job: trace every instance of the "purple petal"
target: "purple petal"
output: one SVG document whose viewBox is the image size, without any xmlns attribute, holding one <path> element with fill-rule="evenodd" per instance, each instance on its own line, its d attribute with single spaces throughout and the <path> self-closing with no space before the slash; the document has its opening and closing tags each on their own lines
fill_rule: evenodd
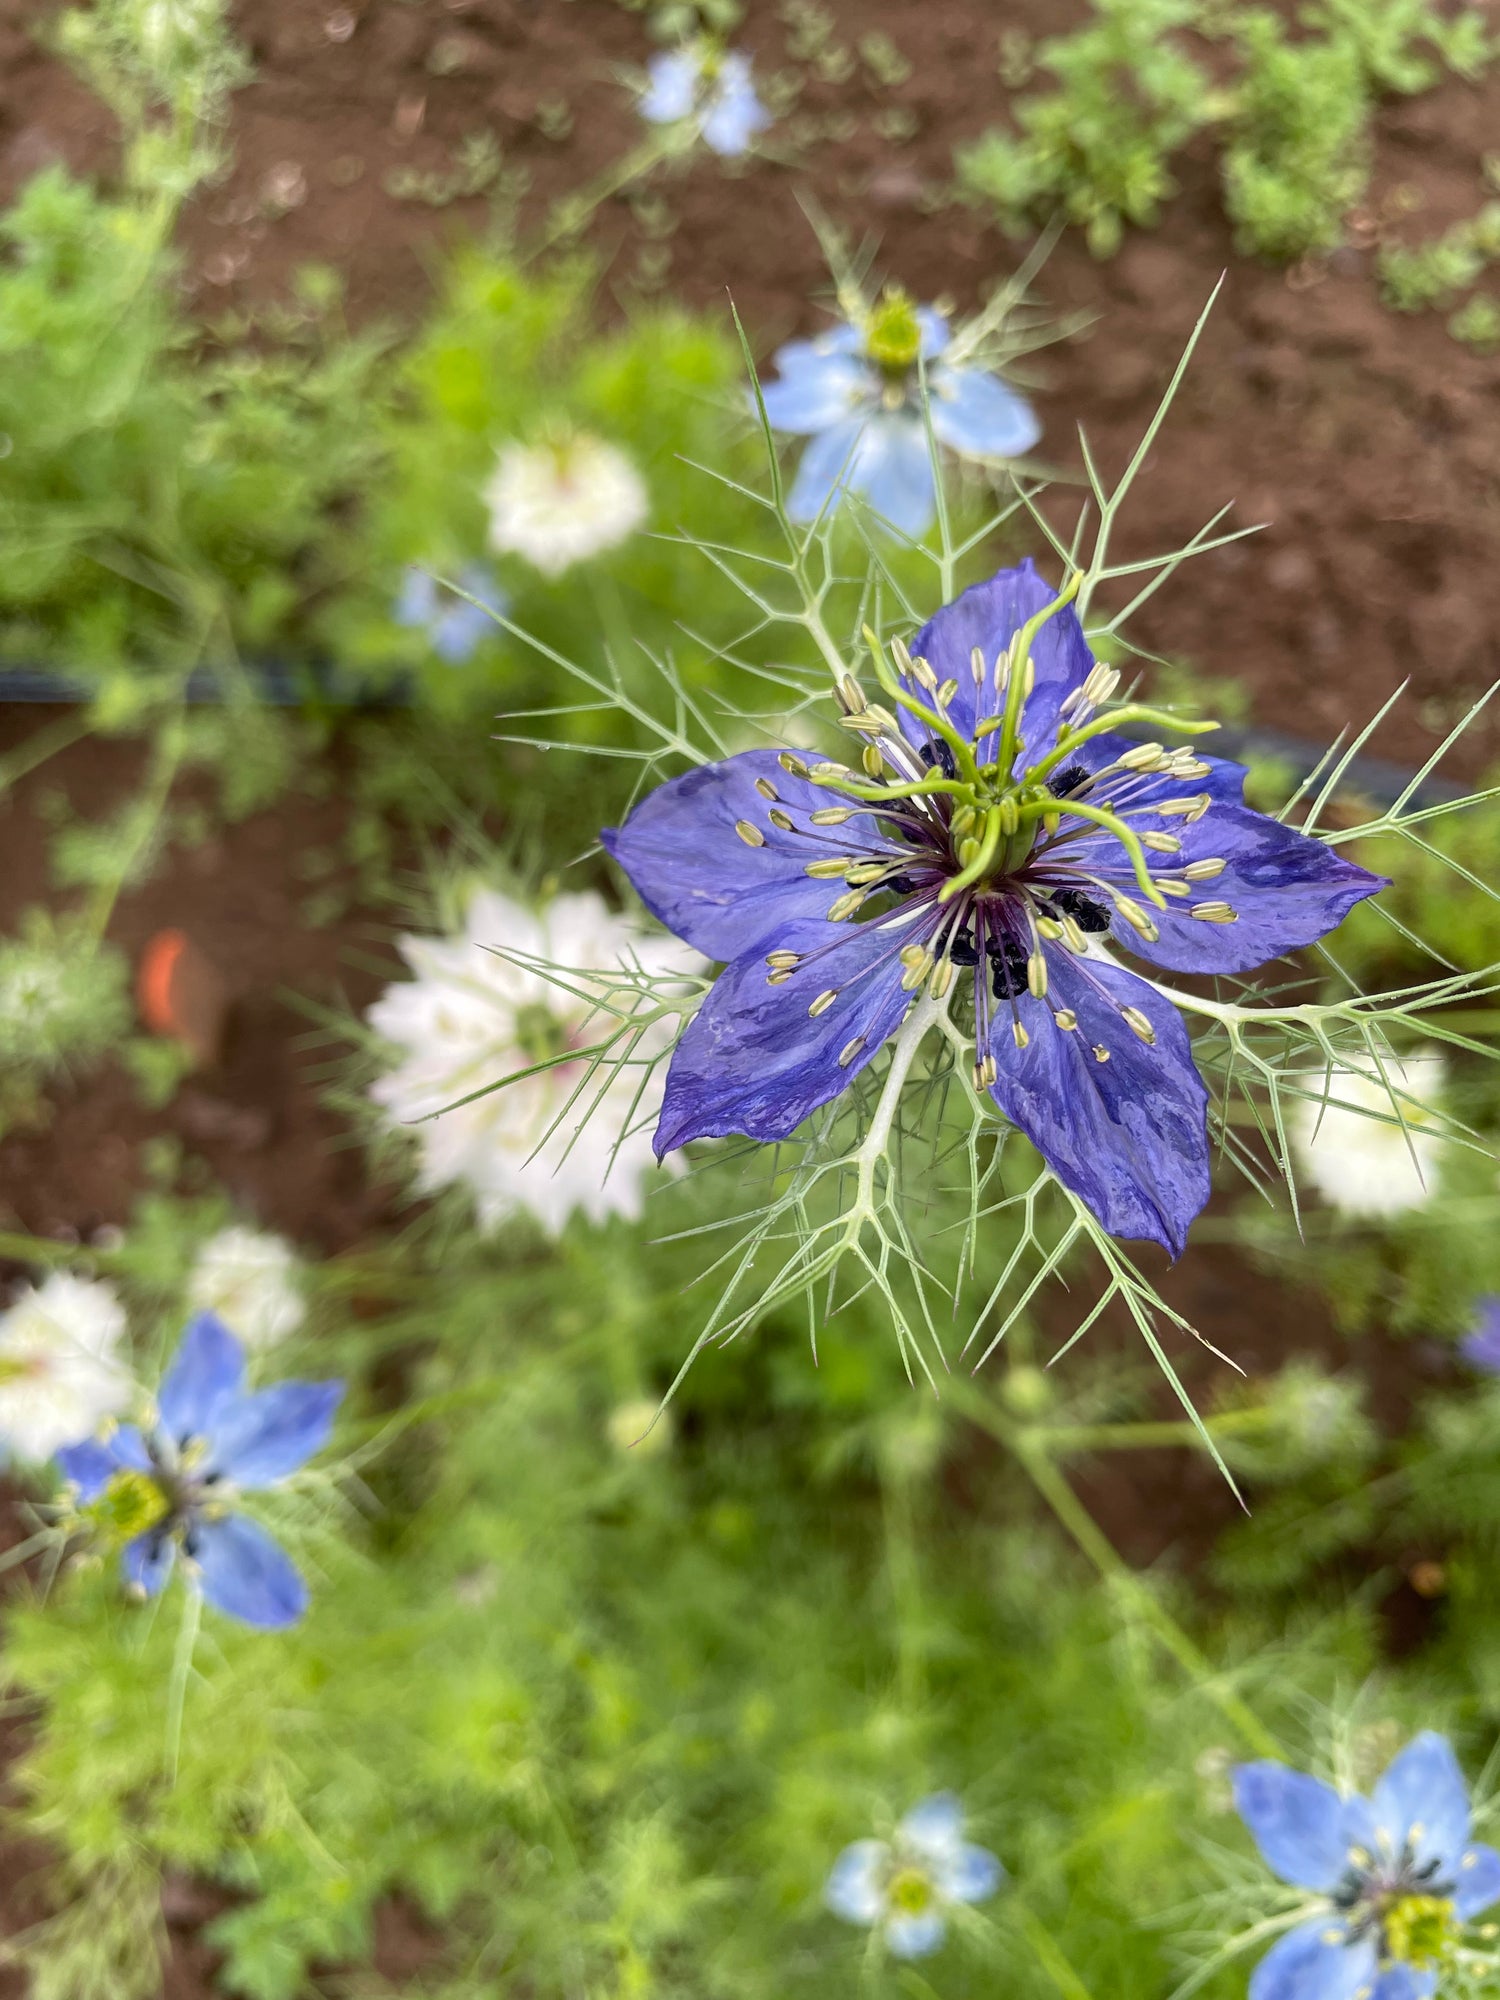
<svg viewBox="0 0 1500 2000">
<path fill-rule="evenodd" d="M 1270 1760 L 1237 1766 L 1232 1773 L 1235 1804 L 1267 1865 L 1283 1880 L 1295 1886 L 1320 1891 L 1332 1891 L 1350 1866 L 1351 1824 L 1348 1801 L 1329 1786 L 1312 1777 Z"/>
<path fill-rule="evenodd" d="M 344 1386 L 338 1381 L 317 1382 L 284 1382 L 224 1404 L 209 1432 L 209 1467 L 244 1490 L 264 1487 L 288 1476 L 326 1445 Z"/>
<path fill-rule="evenodd" d="M 1456 1872 L 1454 1891 L 1455 1909 L 1460 1918 L 1467 1921 L 1487 1910 L 1500 1899 L 1500 1853 L 1492 1846 L 1477 1844 L 1466 1849 Z"/>
<path fill-rule="evenodd" d="M 809 878 L 805 871 L 809 862 L 855 851 L 894 852 L 894 843 L 884 835 L 857 830 L 874 819 L 850 821 L 843 829 L 811 827 L 809 814 L 844 800 L 784 771 L 774 750 L 755 750 L 694 769 L 656 789 L 638 805 L 621 828 L 604 830 L 601 843 L 623 868 L 646 906 L 671 930 L 709 958 L 732 961 L 797 919 L 823 918 L 846 884 Z M 774 827 L 767 816 L 772 804 L 756 787 L 757 781 L 772 786 L 781 810 L 795 822 L 793 833 Z M 763 845 L 748 845 L 735 828 L 746 822 L 763 836 Z"/>
<path fill-rule="evenodd" d="M 1370 1795 L 1377 1826 L 1398 1854 L 1409 1840 L 1418 1864 L 1437 1860 L 1445 1874 L 1456 1874 L 1468 1842 L 1470 1815 L 1466 1783 L 1449 1742 L 1436 1732 L 1423 1731 L 1389 1765 Z"/>
<path fill-rule="evenodd" d="M 869 396 L 875 387 L 869 368 L 855 358 L 801 340 L 784 346 L 774 358 L 781 378 L 761 385 L 769 423 L 777 430 L 795 434 L 814 434 L 848 418 L 863 398 Z"/>
<path fill-rule="evenodd" d="M 219 1319 L 206 1312 L 189 1321 L 176 1355 L 157 1393 L 161 1429 L 179 1445 L 187 1438 L 206 1435 L 220 1406 L 238 1393 L 244 1374 L 244 1358 L 239 1343 Z"/>
<path fill-rule="evenodd" d="M 174 1537 L 156 1530 L 150 1530 L 129 1542 L 121 1553 L 121 1568 L 127 1583 L 149 1597 L 157 1595 L 164 1589 L 172 1573 L 176 1555 L 176 1542 Z"/>
<path fill-rule="evenodd" d="M 959 685 L 947 712 L 963 734 L 972 737 L 979 721 L 1000 711 L 1003 705 L 997 692 L 996 660 L 1003 657 L 1015 632 L 1057 596 L 1027 557 L 1018 567 L 1001 571 L 986 582 L 971 587 L 933 616 L 910 643 L 911 654 L 926 658 L 940 682 L 952 678 Z M 1070 606 L 1054 614 L 1042 627 L 1031 650 L 1036 669 L 1035 685 L 1022 710 L 1019 769 L 1036 761 L 1053 745 L 1062 701 L 1083 683 L 1094 662 L 1076 615 Z M 899 719 L 906 737 L 919 749 L 928 739 L 922 725 L 902 709 Z M 977 689 L 971 672 L 971 655 L 977 646 L 984 659 L 984 680 Z"/>
<path fill-rule="evenodd" d="M 307 1594 L 304 1582 L 280 1546 L 263 1528 L 243 1515 L 231 1514 L 221 1519 L 200 1524 L 195 1531 L 193 1560 L 199 1587 L 205 1600 L 221 1612 L 260 1629 L 281 1629 L 297 1621 L 307 1609 Z"/>
<path fill-rule="evenodd" d="M 1460 1342 L 1460 1352 L 1470 1365 L 1484 1372 L 1500 1373 L 1500 1297 L 1486 1296 L 1477 1301 L 1477 1323 L 1473 1331 Z"/>
<path fill-rule="evenodd" d="M 902 989 L 899 950 L 910 934 L 910 925 L 848 924 L 802 921 L 776 933 L 777 946 L 804 954 L 832 946 L 823 956 L 796 969 L 784 983 L 770 986 L 762 954 L 752 953 L 724 970 L 673 1052 L 654 1144 L 658 1157 L 692 1139 L 740 1134 L 764 1141 L 785 1139 L 815 1110 L 839 1094 L 876 1055 L 903 1018 L 912 997 Z M 809 1014 L 810 1004 L 829 989 L 839 989 L 839 997 L 817 1017 Z"/>
<path fill-rule="evenodd" d="M 1060 1180 L 1083 1200 L 1112 1236 L 1158 1241 L 1176 1257 L 1210 1190 L 1205 1089 L 1194 1066 L 1187 1031 L 1171 1002 L 1125 969 L 1093 956 L 1084 960 L 1052 946 L 1046 952 L 1050 984 L 1047 1002 L 1023 994 L 1012 1002 L 995 1001 L 989 1047 L 1000 1072 L 991 1092 L 1003 1113 L 1031 1140 Z M 1120 1007 L 1139 1009 L 1155 1031 L 1154 1047 L 1141 1042 L 1119 1015 Z M 1075 1030 L 1056 1026 L 1053 1009 L 1069 1009 L 1078 1017 Z M 1030 1038 L 1024 1051 L 1015 1047 L 1011 1007 Z"/>
<path fill-rule="evenodd" d="M 1249 2000 L 1351 2000 L 1373 1981 L 1377 1965 L 1376 1945 L 1371 1935 L 1351 1942 L 1343 1920 L 1331 1912 L 1299 1926 L 1283 1937 L 1257 1965 L 1249 1985 Z"/>
<path fill-rule="evenodd" d="M 89 1439 L 60 1449 L 56 1454 L 56 1462 L 64 1477 L 78 1487 L 80 1500 L 87 1503 L 99 1497 L 115 1473 L 121 1470 L 149 1471 L 151 1462 L 138 1429 L 132 1426 L 121 1426 L 106 1439 Z"/>
<path fill-rule="evenodd" d="M 935 369 L 928 388 L 932 429 L 941 442 L 962 455 L 1002 459 L 1016 458 L 1032 448 L 1041 436 L 1041 426 L 1030 405 L 1008 385 L 980 369 L 968 368 Z"/>
</svg>

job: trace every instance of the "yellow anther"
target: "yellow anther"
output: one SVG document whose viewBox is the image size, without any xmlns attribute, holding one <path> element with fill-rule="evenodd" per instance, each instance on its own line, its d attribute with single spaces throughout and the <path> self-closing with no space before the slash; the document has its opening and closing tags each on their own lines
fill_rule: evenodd
<svg viewBox="0 0 1500 2000">
<path fill-rule="evenodd" d="M 1058 1009 L 1054 1016 L 1057 1027 L 1067 1031 L 1076 1031 L 1078 1023 L 1076 1013 L 1070 1009 Z"/>
<path fill-rule="evenodd" d="M 1048 989 L 1048 969 L 1044 955 L 1038 950 L 1030 955 L 1027 962 L 1027 985 L 1032 996 L 1038 999 L 1045 997 Z"/>
<path fill-rule="evenodd" d="M 816 780 L 827 781 L 850 776 L 849 766 L 832 760 L 821 760 L 811 771 L 809 775 Z"/>
<path fill-rule="evenodd" d="M 788 982 L 792 976 L 792 969 L 781 969 L 768 973 L 766 983 L 770 985 L 777 986 Z"/>
<path fill-rule="evenodd" d="M 867 899 L 868 891 L 861 889 L 855 889 L 838 898 L 828 911 L 828 920 L 834 922 L 844 921 L 855 914 Z"/>
<path fill-rule="evenodd" d="M 996 1058 L 987 1052 L 977 1069 L 981 1088 L 988 1088 L 994 1084 L 998 1075 L 998 1066 Z"/>
<path fill-rule="evenodd" d="M 860 1035 L 850 1040 L 839 1053 L 838 1064 L 841 1068 L 848 1068 L 866 1046 L 866 1037 Z"/>
<path fill-rule="evenodd" d="M 1191 905 L 1189 913 L 1193 918 L 1217 924 L 1228 924 L 1238 921 L 1238 913 L 1225 901 L 1210 901 Z"/>
<path fill-rule="evenodd" d="M 1092 1046 L 1092 1054 L 1097 1063 L 1107 1063 L 1110 1059 L 1110 1051 L 1102 1044 L 1097 1044 Z"/>
<path fill-rule="evenodd" d="M 1150 809 L 1160 817 L 1183 817 L 1191 819 L 1200 818 L 1212 802 L 1209 794 L 1200 794 L 1185 798 L 1168 800 L 1155 805 Z"/>
<path fill-rule="evenodd" d="M 1029 1046 L 1030 1036 L 1023 1024 L 1018 1020 L 1013 1020 L 1012 1025 L 1012 1032 L 1015 1045 L 1018 1050 L 1023 1050 Z"/>
<path fill-rule="evenodd" d="M 1086 936 L 1073 917 L 1065 915 L 1061 922 L 1063 940 L 1069 949 L 1079 955 L 1085 954 L 1088 948 Z"/>
<path fill-rule="evenodd" d="M 976 645 L 971 649 L 970 660 L 971 674 L 976 686 L 982 685 L 985 675 L 985 657 L 982 649 Z"/>
<path fill-rule="evenodd" d="M 1143 846 L 1155 851 L 1165 853 L 1176 853 L 1181 851 L 1182 843 L 1180 837 L 1153 831 L 1145 831 L 1140 836 Z"/>
<path fill-rule="evenodd" d="M 866 775 L 873 778 L 879 778 L 883 773 L 885 765 L 882 753 L 874 744 L 865 744 L 861 754 L 861 764 Z"/>
<path fill-rule="evenodd" d="M 767 815 L 769 823 L 780 830 L 790 832 L 795 830 L 794 823 L 789 815 L 783 810 L 778 807 L 770 810 Z"/>
<path fill-rule="evenodd" d="M 1149 742 L 1138 745 L 1123 754 L 1117 760 L 1118 764 L 1125 769 L 1142 772 L 1155 770 L 1165 759 L 1165 748 L 1160 742 Z"/>
<path fill-rule="evenodd" d="M 1148 942 L 1156 942 L 1160 934 L 1154 921 L 1144 909 L 1130 897 L 1118 894 L 1115 898 L 1115 906 L 1121 916 Z"/>
<path fill-rule="evenodd" d="M 955 972 L 954 963 L 951 958 L 944 957 L 936 963 L 930 986 L 930 992 L 935 999 L 943 999 L 951 987 Z"/>
<path fill-rule="evenodd" d="M 762 777 L 755 780 L 755 789 L 765 798 L 774 802 L 778 800 L 778 795 L 773 785 L 768 779 Z"/>
<path fill-rule="evenodd" d="M 925 982 L 934 964 L 933 956 L 928 952 L 919 948 L 919 956 L 917 960 L 908 963 L 901 981 L 902 989 L 909 992 L 917 991 Z"/>
<path fill-rule="evenodd" d="M 862 713 L 867 707 L 866 697 L 857 680 L 851 675 L 846 673 L 840 677 L 837 686 L 839 696 L 850 715 Z"/>
<path fill-rule="evenodd" d="M 1147 1045 L 1154 1045 L 1156 1038 L 1154 1027 L 1147 1016 L 1139 1009 L 1132 1007 L 1122 1009 L 1121 1017 L 1137 1038 Z"/>
<path fill-rule="evenodd" d="M 794 969 L 801 961 L 799 954 L 788 950 L 779 949 L 767 954 L 765 961 L 773 970 L 786 971 Z"/>
<path fill-rule="evenodd" d="M 1006 794 L 999 802 L 1000 828 L 1002 835 L 1007 838 L 1015 834 L 1019 826 L 1019 809 L 1015 797 L 1011 794 Z"/>
<path fill-rule="evenodd" d="M 810 823 L 820 826 L 829 826 L 842 824 L 854 816 L 854 808 L 831 807 L 816 810 L 810 814 Z"/>
<path fill-rule="evenodd" d="M 1041 937 L 1050 941 L 1060 940 L 1064 935 L 1062 925 L 1055 919 L 1039 915 L 1035 920 L 1037 930 Z"/>
<path fill-rule="evenodd" d="M 814 879 L 841 879 L 852 864 L 851 857 L 845 857 L 817 860 L 805 865 L 804 873 Z"/>
<path fill-rule="evenodd" d="M 1153 878 L 1159 891 L 1170 898 L 1185 899 L 1192 893 L 1188 883 L 1157 874 Z"/>
<path fill-rule="evenodd" d="M 927 956 L 924 946 L 913 943 L 902 948 L 898 955 L 900 962 L 905 966 L 910 967 L 924 960 Z"/>
<path fill-rule="evenodd" d="M 1225 859 L 1215 858 L 1192 861 L 1181 870 L 1184 879 L 1190 882 L 1204 881 L 1214 879 L 1223 873 L 1227 865 Z"/>
<path fill-rule="evenodd" d="M 851 886 L 867 885 L 879 879 L 889 872 L 889 864 L 877 861 L 859 863 L 846 869 L 846 879 Z"/>
<path fill-rule="evenodd" d="M 940 684 L 936 691 L 936 701 L 940 710 L 946 710 L 956 694 L 958 689 L 958 683 L 956 679 L 950 678 Z"/>
<path fill-rule="evenodd" d="M 838 997 L 838 989 L 828 989 L 818 995 L 810 1005 L 808 1011 L 811 1018 L 820 1016 L 829 1009 Z"/>
<path fill-rule="evenodd" d="M 778 755 L 778 761 L 782 768 L 791 775 L 806 778 L 809 774 L 809 768 L 805 761 L 791 752 L 785 751 Z"/>
<path fill-rule="evenodd" d="M 761 847 L 765 845 L 765 838 L 761 831 L 749 821 L 742 819 L 735 822 L 735 829 L 740 838 L 750 847 Z"/>
<path fill-rule="evenodd" d="M 977 817 L 975 809 L 968 804 L 960 806 L 953 815 L 950 825 L 950 833 L 955 838 L 962 838 L 975 824 Z"/>
<path fill-rule="evenodd" d="M 933 692 L 937 685 L 936 674 L 924 656 L 913 656 L 912 661 L 913 676 L 927 693 Z"/>
</svg>

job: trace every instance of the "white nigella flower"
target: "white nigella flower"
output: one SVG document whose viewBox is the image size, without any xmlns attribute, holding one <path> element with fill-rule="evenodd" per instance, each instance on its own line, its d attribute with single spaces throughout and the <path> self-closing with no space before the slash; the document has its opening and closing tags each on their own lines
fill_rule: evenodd
<svg viewBox="0 0 1500 2000">
<path fill-rule="evenodd" d="M 910 1959 L 929 1955 L 943 1944 L 949 1916 L 957 1906 L 982 1901 L 994 1893 L 1004 1879 L 1004 1870 L 992 1852 L 962 1840 L 964 1813 L 956 1796 L 945 1791 L 921 1802 L 900 1820 L 892 1840 L 863 1839 L 845 1848 L 835 1863 L 823 1892 L 829 1909 L 847 1921 L 878 1930 L 893 1956 Z"/>
<path fill-rule="evenodd" d="M 297 1278 L 297 1258 L 292 1248 L 281 1236 L 232 1225 L 208 1240 L 199 1252 L 188 1281 L 188 1304 L 192 1310 L 212 1312 L 249 1348 L 260 1349 L 273 1347 L 301 1325 L 307 1310 Z"/>
<path fill-rule="evenodd" d="M 1387 1056 L 1380 1066 L 1335 1067 L 1327 1081 L 1325 1105 L 1323 1076 L 1313 1074 L 1305 1080 L 1310 1096 L 1293 1107 L 1292 1133 L 1305 1170 L 1325 1202 L 1351 1216 L 1386 1218 L 1423 1205 L 1435 1191 L 1445 1143 L 1437 1111 L 1447 1080 L 1447 1063 L 1439 1051 L 1427 1047 L 1401 1060 Z"/>
<path fill-rule="evenodd" d="M 52 1457 L 60 1447 L 86 1439 L 107 1419 L 121 1413 L 132 1396 L 132 1381 L 116 1352 L 127 1325 L 124 1308 L 110 1285 L 59 1272 L 27 1291 L 0 1316 L 0 1440 L 21 1459 L 40 1463 Z"/>
<path fill-rule="evenodd" d="M 629 1005 L 628 987 L 607 976 L 615 969 L 679 976 L 696 962 L 674 939 L 642 933 L 591 892 L 560 896 L 538 913 L 488 888 L 472 894 L 458 935 L 443 938 L 403 937 L 398 945 L 416 979 L 389 986 L 366 1016 L 374 1032 L 402 1053 L 399 1065 L 375 1083 L 370 1094 L 394 1124 L 413 1124 L 421 1151 L 419 1186 L 430 1192 L 456 1183 L 468 1186 L 486 1228 L 523 1209 L 551 1233 L 559 1233 L 575 1209 L 597 1223 L 615 1212 L 634 1219 L 642 1210 L 644 1173 L 653 1163 L 651 1132 L 661 1101 L 661 1079 L 654 1072 L 643 1088 L 645 1044 L 635 1049 L 635 1060 L 611 1070 L 606 1059 L 589 1079 L 583 1062 L 562 1061 L 462 1106 L 455 1101 L 515 1073 L 603 1039 L 617 1022 L 585 995 L 606 996 L 614 986 L 616 1007 Z M 532 968 L 528 959 L 552 966 L 566 977 L 567 988 Z"/>
<path fill-rule="evenodd" d="M 557 577 L 574 564 L 621 544 L 648 518 L 648 494 L 643 478 L 630 458 L 616 446 L 585 432 L 573 436 L 529 446 L 513 442 L 500 450 L 497 468 L 483 492 L 490 509 L 489 541 L 496 552 L 520 554 L 545 576 Z"/>
</svg>

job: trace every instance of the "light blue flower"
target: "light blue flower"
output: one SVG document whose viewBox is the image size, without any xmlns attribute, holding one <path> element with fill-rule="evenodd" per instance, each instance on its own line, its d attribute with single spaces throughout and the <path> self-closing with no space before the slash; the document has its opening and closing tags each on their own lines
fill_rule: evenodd
<svg viewBox="0 0 1500 2000">
<path fill-rule="evenodd" d="M 836 1861 L 823 1891 L 828 1909 L 846 1921 L 877 1930 L 894 1957 L 912 1959 L 927 1956 L 941 1947 L 953 1907 L 987 1899 L 1004 1880 L 1004 1871 L 993 1853 L 962 1840 L 963 1810 L 956 1796 L 946 1791 L 921 1802 L 899 1822 L 892 1841 L 865 1838 L 846 1847 Z"/>
<path fill-rule="evenodd" d="M 1471 1844 L 1467 1788 L 1451 1748 L 1443 1736 L 1423 1731 L 1391 1762 L 1369 1798 L 1341 1795 L 1318 1780 L 1270 1760 L 1238 1767 L 1233 1773 L 1236 1805 L 1268 1865 L 1284 1882 L 1317 1893 L 1306 1920 L 1287 1933 L 1258 1964 L 1250 1986 L 1250 2000 L 1428 2000 L 1465 1924 L 1500 1899 L 1500 1853 L 1490 1846 Z"/>
<path fill-rule="evenodd" d="M 482 641 L 496 630 L 491 614 L 505 616 L 509 601 L 488 570 L 482 564 L 468 563 L 459 570 L 458 583 L 477 604 L 453 594 L 425 569 L 415 564 L 407 568 L 392 613 L 396 624 L 425 631 L 437 655 L 450 665 L 462 664 L 470 658 Z"/>
<path fill-rule="evenodd" d="M 796 340 L 782 347 L 774 358 L 780 377 L 762 389 L 769 421 L 776 430 L 809 437 L 788 504 L 793 520 L 812 521 L 847 490 L 861 494 L 873 511 L 910 536 L 924 535 L 935 513 L 932 461 L 921 406 L 919 359 L 925 369 L 932 431 L 939 443 L 968 459 L 1009 460 L 1029 451 L 1042 432 L 1029 403 L 986 368 L 943 359 L 952 342 L 945 318 L 929 307 L 916 307 L 899 288 L 889 288 L 871 312 L 814 340 Z"/>
<path fill-rule="evenodd" d="M 245 1389 L 243 1350 L 221 1321 L 206 1312 L 191 1320 L 158 1393 L 156 1419 L 147 1427 L 126 1426 L 58 1452 L 57 1462 L 93 1527 L 122 1541 L 121 1562 L 126 1581 L 149 1596 L 164 1589 L 180 1551 L 203 1598 L 220 1611 L 263 1630 L 287 1627 L 303 1615 L 308 1600 L 305 1584 L 276 1540 L 236 1507 L 240 1493 L 271 1487 L 287 1478 L 326 1445 L 343 1384 L 287 1381 L 254 1392 Z"/>
<path fill-rule="evenodd" d="M 1461 1355 L 1470 1365 L 1486 1373 L 1500 1374 L 1500 1296 L 1490 1295 L 1478 1300 L 1478 1315 L 1476 1325 L 1460 1344 Z"/>
<path fill-rule="evenodd" d="M 642 116 L 650 122 L 670 125 L 692 118 L 705 143 L 720 156 L 736 157 L 746 153 L 753 138 L 773 122 L 753 88 L 751 59 L 739 52 L 720 52 L 711 42 L 701 41 L 653 57 L 648 65 L 649 84 L 638 105 Z"/>
</svg>

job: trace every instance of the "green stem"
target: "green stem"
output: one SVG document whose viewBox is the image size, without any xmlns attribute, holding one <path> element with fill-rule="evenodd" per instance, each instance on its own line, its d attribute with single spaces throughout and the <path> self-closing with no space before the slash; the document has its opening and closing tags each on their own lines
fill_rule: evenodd
<svg viewBox="0 0 1500 2000">
<path fill-rule="evenodd" d="M 1011 1902 L 1008 1912 L 1019 1925 L 1039 1962 L 1064 2000 L 1092 2000 L 1091 1993 L 1062 1951 L 1045 1925 L 1025 1904 L 1019 1897 Z"/>
<path fill-rule="evenodd" d="M 1020 718 L 1025 698 L 1026 664 L 1035 638 L 1045 623 L 1077 596 L 1084 579 L 1084 573 L 1076 570 L 1054 600 L 1031 618 L 1021 629 L 1012 646 L 1009 681 L 997 763 L 1003 779 L 1009 776 L 1018 747 Z"/>
<path fill-rule="evenodd" d="M 1057 747 L 1025 774 L 1028 782 L 1040 781 L 1061 764 L 1083 743 L 1105 734 L 1116 733 L 1124 723 L 1143 723 L 1188 734 L 1202 734 L 1217 730 L 1221 726 L 1215 721 L 1185 721 L 1163 711 L 1139 704 L 1126 704 L 1076 729 L 1063 729 Z"/>
</svg>

